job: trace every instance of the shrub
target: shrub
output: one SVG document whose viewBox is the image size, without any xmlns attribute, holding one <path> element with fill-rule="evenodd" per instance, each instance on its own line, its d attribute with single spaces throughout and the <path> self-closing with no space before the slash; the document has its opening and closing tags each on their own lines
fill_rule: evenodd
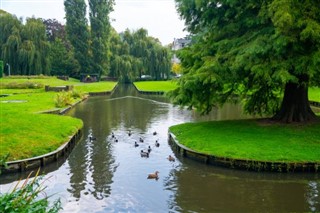
<svg viewBox="0 0 320 213">
<path fill-rule="evenodd" d="M 21 187 L 19 187 L 21 181 L 18 181 L 14 188 L 11 192 L 5 193 L 0 195 L 0 212 L 6 212 L 10 213 L 17 212 L 42 212 L 55 213 L 62 209 L 60 199 L 56 200 L 50 208 L 48 198 L 44 192 L 45 188 L 43 185 L 44 182 L 40 183 L 42 177 L 38 177 L 40 169 L 39 169 L 32 181 L 29 181 L 32 173 L 30 173 L 26 180 L 23 182 Z"/>
<path fill-rule="evenodd" d="M 75 99 L 79 98 L 82 99 L 83 99 L 85 95 L 84 94 L 83 92 L 73 89 L 71 92 L 72 97 Z"/>
<path fill-rule="evenodd" d="M 60 108 L 63 107 L 67 106 L 72 104 L 73 98 L 72 99 L 72 94 L 71 92 L 67 92 L 64 91 L 57 93 L 55 97 L 55 103 L 56 107 Z"/>
</svg>

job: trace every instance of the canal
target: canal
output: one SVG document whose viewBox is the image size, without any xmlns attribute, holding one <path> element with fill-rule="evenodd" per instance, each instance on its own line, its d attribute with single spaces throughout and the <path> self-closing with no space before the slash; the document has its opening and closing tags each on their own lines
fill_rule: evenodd
<svg viewBox="0 0 320 213">
<path fill-rule="evenodd" d="M 50 199 L 61 199 L 63 209 L 61 212 L 162 212 L 320 212 L 320 182 L 318 174 L 299 174 L 260 173 L 234 170 L 205 165 L 176 155 L 168 144 L 168 127 L 179 123 L 212 120 L 236 119 L 247 118 L 241 111 L 240 106 L 228 105 L 221 109 L 216 109 L 207 116 L 201 116 L 194 112 L 172 106 L 164 97 L 156 96 L 139 95 L 132 85 L 119 85 L 113 94 L 109 96 L 92 97 L 68 112 L 69 116 L 80 118 L 84 121 L 84 136 L 68 157 L 46 168 L 46 194 L 53 195 Z M 8 191 L 20 177 L 16 175 L 1 176 L 1 192 Z M 159 179 L 147 179 L 148 174 L 159 170 Z M 140 156 L 141 150 L 146 150 L 150 147 L 152 149 L 148 158 Z M 170 154 L 176 158 L 174 162 L 170 162 L 167 158 Z M 155 145 L 156 141 L 160 144 L 159 148 Z M 135 146 L 135 141 L 139 146 Z"/>
</svg>

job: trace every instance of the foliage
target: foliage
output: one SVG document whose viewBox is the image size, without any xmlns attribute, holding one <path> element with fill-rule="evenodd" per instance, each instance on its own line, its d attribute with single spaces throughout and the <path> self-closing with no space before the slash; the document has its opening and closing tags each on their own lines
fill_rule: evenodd
<svg viewBox="0 0 320 213">
<path fill-rule="evenodd" d="M 320 135 L 319 133 L 320 123 L 311 123 L 307 125 L 302 125 L 296 124 L 286 125 L 263 120 L 238 120 L 236 121 L 217 121 L 194 123 L 190 123 L 182 124 L 170 127 L 170 131 L 176 136 L 179 143 L 191 149 L 201 152 L 219 157 L 226 157 L 245 160 L 254 160 L 276 162 L 304 162 L 320 162 Z"/>
<path fill-rule="evenodd" d="M 2 170 L 7 168 L 7 163 L 6 163 L 9 156 L 9 153 L 8 153 L 4 155 L 1 155 L 0 158 L 0 176 L 2 174 Z"/>
<path fill-rule="evenodd" d="M 90 48 L 89 44 L 90 40 L 90 35 L 87 23 L 86 14 L 86 4 L 84 0 L 65 0 L 64 3 L 66 15 L 66 30 L 68 39 L 72 45 L 74 49 L 74 57 L 78 62 L 80 66 L 80 73 L 91 73 L 92 58 L 90 55 Z"/>
<path fill-rule="evenodd" d="M 137 79 L 141 78 L 142 75 L 150 75 L 152 79 L 159 80 L 168 79 L 171 66 L 170 57 L 169 51 L 167 47 L 163 47 L 158 40 L 152 37 L 148 36 L 148 31 L 142 28 L 135 31 L 126 30 L 119 35 L 114 31 L 112 32 L 111 37 L 111 56 L 110 77 L 118 77 L 120 82 L 131 82 Z"/>
<path fill-rule="evenodd" d="M 109 39 L 111 26 L 110 24 L 109 15 L 113 10 L 114 0 L 89 0 L 89 15 L 91 30 L 91 42 L 93 61 L 93 70 L 101 76 L 101 74 L 106 74 L 109 64 L 109 56 L 108 52 L 109 48 Z"/>
<path fill-rule="evenodd" d="M 72 47 L 71 49 L 72 51 L 68 50 L 63 42 L 60 38 L 56 38 L 51 44 L 50 58 L 51 64 L 51 75 L 62 76 L 64 75 L 74 77 L 78 77 L 79 75 L 79 71 L 80 67 L 78 62 L 74 57 L 74 53 Z"/>
<path fill-rule="evenodd" d="M 209 112 L 214 105 L 222 104 L 228 101 L 234 101 L 236 95 L 245 102 L 245 111 L 254 114 L 276 114 L 275 119 L 286 122 L 311 120 L 315 117 L 308 104 L 307 89 L 311 81 L 314 85 L 318 85 L 314 79 L 319 79 L 320 71 L 319 67 L 320 61 L 320 21 L 318 1 L 314 0 L 310 1 L 277 0 L 267 1 L 245 1 L 247 2 L 225 0 L 221 1 L 198 1 L 176 0 L 177 9 L 181 16 L 186 22 L 187 29 L 194 35 L 192 45 L 183 49 L 178 53 L 181 60 L 184 74 L 180 81 L 178 89 L 171 94 L 175 103 L 196 108 L 204 113 Z M 279 98 L 280 93 L 283 100 L 281 106 Z"/>
<path fill-rule="evenodd" d="M 72 94 L 70 91 L 66 92 L 67 91 L 63 91 L 58 93 L 57 93 L 55 97 L 55 106 L 59 108 L 60 108 L 71 105 L 73 103 L 73 99 Z"/>
<path fill-rule="evenodd" d="M 11 74 L 20 75 L 49 74 L 50 62 L 48 56 L 50 50 L 50 46 L 46 38 L 45 29 L 41 19 L 31 18 L 27 18 L 25 24 L 23 24 L 22 20 L 18 20 L 16 17 L 9 14 L 5 14 L 0 16 L 0 29 L 1 33 L 0 38 L 0 56 L 4 63 L 10 65 Z"/>
<path fill-rule="evenodd" d="M 48 198 L 44 193 L 45 187 L 43 186 L 44 182 L 40 182 L 42 178 L 38 176 L 40 170 L 39 169 L 32 181 L 30 180 L 31 172 L 27 179 L 23 182 L 21 187 L 19 187 L 21 180 L 17 182 L 17 183 L 12 192 L 1 194 L 0 199 L 0 212 L 22 212 L 44 212 L 53 213 L 58 212 L 62 209 L 60 199 L 56 200 L 50 208 Z M 43 196 L 43 198 L 39 198 Z"/>
<path fill-rule="evenodd" d="M 182 70 L 181 67 L 182 66 L 178 63 L 173 63 L 172 68 L 172 72 L 176 74 L 180 74 Z"/>
</svg>

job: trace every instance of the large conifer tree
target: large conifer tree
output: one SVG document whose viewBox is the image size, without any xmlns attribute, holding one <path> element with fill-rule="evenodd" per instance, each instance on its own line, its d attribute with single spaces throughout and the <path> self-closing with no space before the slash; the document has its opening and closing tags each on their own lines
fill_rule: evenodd
<svg viewBox="0 0 320 213">
<path fill-rule="evenodd" d="M 236 96 L 245 101 L 245 108 L 248 113 L 274 113 L 274 120 L 286 122 L 300 122 L 314 120 L 316 117 L 309 106 L 308 97 L 308 86 L 312 83 L 317 83 L 320 75 L 320 9 L 318 0 L 303 1 L 287 0 L 251 0 L 247 1 L 225 0 L 176 0 L 177 8 L 181 16 L 185 20 L 188 30 L 195 35 L 193 39 L 193 45 L 180 52 L 184 73 L 179 84 L 179 88 L 172 93 L 175 103 L 197 108 L 204 113 L 209 112 L 214 105 L 222 104 L 229 100 L 234 101 Z M 278 102 L 282 97 L 282 103 Z"/>
<path fill-rule="evenodd" d="M 90 36 L 86 16 L 86 4 L 84 0 L 66 0 L 64 1 L 66 16 L 66 28 L 67 36 L 71 43 L 74 48 L 74 55 L 76 59 L 80 65 L 80 73 L 92 73 L 91 66 L 91 60 L 89 48 L 89 42 Z"/>
<path fill-rule="evenodd" d="M 107 70 L 110 64 L 109 61 L 108 51 L 109 47 L 109 38 L 111 27 L 109 19 L 109 13 L 113 10 L 114 0 L 89 0 L 89 5 L 90 11 L 89 13 L 91 29 L 91 39 L 92 45 L 91 45 L 93 60 L 93 68 L 94 72 L 100 75 L 107 72 Z"/>
</svg>

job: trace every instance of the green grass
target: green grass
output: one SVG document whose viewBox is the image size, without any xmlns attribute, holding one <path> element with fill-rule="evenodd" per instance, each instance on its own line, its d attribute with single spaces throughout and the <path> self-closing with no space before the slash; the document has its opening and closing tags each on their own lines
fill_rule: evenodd
<svg viewBox="0 0 320 213">
<path fill-rule="evenodd" d="M 177 85 L 175 81 L 142 81 L 138 82 L 134 82 L 134 85 L 139 89 L 137 90 L 144 91 L 160 91 L 167 92 L 176 88 L 177 88 Z"/>
<path fill-rule="evenodd" d="M 10 94 L 9 96 L 0 98 L 0 117 L 1 121 L 0 132 L 0 157 L 10 152 L 9 161 L 22 159 L 42 155 L 55 150 L 60 146 L 69 140 L 69 136 L 72 136 L 77 130 L 83 126 L 83 122 L 78 119 L 66 116 L 62 116 L 45 114 L 41 114 L 40 112 L 51 110 L 62 109 L 56 107 L 54 99 L 57 93 L 53 92 L 45 92 L 43 87 L 39 89 L 0 89 L 0 94 Z M 116 83 L 114 82 L 81 83 L 73 79 L 67 81 L 63 81 L 53 77 L 41 79 L 18 79 L 4 78 L 0 79 L 0 88 L 3 88 L 7 84 L 14 81 L 18 83 L 23 83 L 27 81 L 32 81 L 40 83 L 43 85 L 57 86 L 66 85 L 74 85 L 75 89 L 85 93 L 92 92 L 109 91 L 113 89 Z M 9 102 L 13 100 L 24 101 L 19 103 Z M 73 103 L 80 100 L 76 98 Z"/>
<path fill-rule="evenodd" d="M 311 87 L 312 88 L 309 88 L 308 92 L 310 102 L 311 101 L 315 101 L 320 102 L 320 88 L 318 87 Z"/>
<path fill-rule="evenodd" d="M 195 123 L 188 123 L 170 127 L 170 131 L 175 135 L 180 143 L 196 151 L 220 157 L 227 157 L 236 159 L 265 161 L 274 162 L 320 162 L 320 123 L 305 125 L 288 125 L 263 122 L 260 120 L 239 120 L 235 121 L 219 121 Z"/>
</svg>

